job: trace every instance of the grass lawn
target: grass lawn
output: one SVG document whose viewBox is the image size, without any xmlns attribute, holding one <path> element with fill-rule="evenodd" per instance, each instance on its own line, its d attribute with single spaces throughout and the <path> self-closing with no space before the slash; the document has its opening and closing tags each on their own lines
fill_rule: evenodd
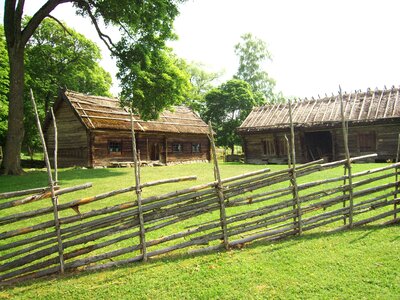
<svg viewBox="0 0 400 300">
<path fill-rule="evenodd" d="M 255 242 L 240 250 L 213 252 L 201 255 L 189 255 L 181 251 L 151 260 L 147 263 L 138 263 L 102 271 L 77 273 L 25 282 L 12 287 L 0 288 L 0 299 L 108 299 L 112 298 L 119 299 L 208 299 L 212 298 L 235 299 L 400 299 L 400 226 L 394 225 L 385 227 L 374 224 L 348 231 L 335 233 L 325 233 L 317 230 L 305 233 L 301 236 L 275 242 Z M 62 201 L 69 201 L 85 195 L 93 195 L 134 184 L 133 170 L 128 168 L 119 169 L 62 169 L 59 174 L 61 186 L 71 186 L 92 181 L 93 187 L 86 191 L 80 191 L 64 197 Z M 169 167 L 142 168 L 142 182 L 189 175 L 198 175 L 198 181 L 165 185 L 144 190 L 144 196 L 168 192 L 213 180 L 212 164 L 195 164 Z M 30 171 L 20 177 L 0 176 L 0 192 L 37 187 L 46 185 L 47 176 L 44 171 Z M 228 163 L 220 165 L 223 178 L 257 170 L 266 166 L 259 166 Z M 381 164 L 354 164 L 354 172 L 384 166 Z M 321 173 L 310 175 L 308 181 L 321 179 Z M 339 168 L 329 171 L 342 175 L 343 170 Z M 285 168 L 285 166 L 267 166 L 274 170 Z M 41 200 L 33 205 L 40 205 Z M 0 231 L 8 230 L 2 227 Z"/>
</svg>

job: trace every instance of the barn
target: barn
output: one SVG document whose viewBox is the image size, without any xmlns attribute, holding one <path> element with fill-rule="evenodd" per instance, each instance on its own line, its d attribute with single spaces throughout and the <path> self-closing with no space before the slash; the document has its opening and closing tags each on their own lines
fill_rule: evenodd
<svg viewBox="0 0 400 300">
<path fill-rule="evenodd" d="M 130 112 L 125 108 L 121 108 L 118 99 L 86 95 L 71 91 L 60 91 L 59 95 L 53 106 L 57 127 L 58 139 L 58 165 L 62 167 L 79 166 L 90 167 L 120 165 L 124 162 L 132 162 L 132 146 Z M 154 121 L 143 121 L 136 115 L 134 116 L 137 148 L 142 163 L 148 163 L 155 162 L 165 164 L 178 163 L 194 161 L 210 161 L 210 145 L 207 134 L 208 126 L 202 119 L 187 107 L 178 106 L 168 111 L 161 113 L 159 119 Z M 55 132 L 50 114 L 48 114 L 43 125 L 47 146 L 49 153 L 53 153 L 55 145 L 54 138 Z"/>
<path fill-rule="evenodd" d="M 351 156 L 358 156 L 373 153 L 378 153 L 376 161 L 386 161 L 395 159 L 397 151 L 398 136 L 400 131 L 400 115 L 399 88 L 392 87 L 391 89 L 359 91 L 343 94 L 344 113 L 349 129 L 349 148 Z M 341 109 L 339 94 L 316 99 L 295 100 L 292 104 L 292 115 L 295 132 L 295 140 L 296 160 L 301 163 L 323 158 L 329 161 L 340 159 L 345 157 L 341 120 Z M 289 112 L 287 103 L 274 104 L 254 108 L 238 129 L 238 132 L 242 138 L 246 161 L 250 163 L 287 163 L 287 147 L 285 135 L 290 136 Z"/>
</svg>

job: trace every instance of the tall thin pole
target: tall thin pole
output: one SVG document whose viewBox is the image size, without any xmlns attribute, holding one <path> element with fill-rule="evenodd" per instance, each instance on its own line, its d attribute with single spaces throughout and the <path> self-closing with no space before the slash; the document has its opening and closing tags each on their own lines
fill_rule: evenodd
<svg viewBox="0 0 400 300">
<path fill-rule="evenodd" d="M 54 132 L 54 180 L 57 186 L 58 184 L 58 132 L 55 115 L 53 109 L 53 108 L 50 109 L 51 113 L 53 122 Z"/>
<path fill-rule="evenodd" d="M 229 245 L 227 229 L 226 215 L 223 190 L 222 182 L 218 163 L 214 138 L 211 122 L 209 122 L 209 136 L 211 147 L 214 165 L 214 175 L 215 179 L 217 182 L 216 188 L 219 201 L 220 209 L 220 219 L 223 236 L 224 245 L 226 249 L 229 249 Z"/>
<path fill-rule="evenodd" d="M 397 200 L 398 195 L 398 191 L 399 187 L 398 186 L 398 182 L 397 184 L 399 177 L 398 169 L 396 166 L 395 171 L 395 175 L 396 187 L 395 185 L 396 192 L 394 196 L 395 200 Z M 400 158 L 400 133 L 398 136 L 398 141 L 396 157 L 396 163 L 398 163 Z M 394 211 L 396 211 L 397 207 L 397 203 L 394 203 Z M 394 219 L 397 219 L 397 213 L 394 213 Z"/>
<path fill-rule="evenodd" d="M 53 208 L 54 222 L 57 238 L 58 250 L 60 266 L 60 272 L 64 274 L 64 262 L 63 251 L 64 253 L 61 235 L 59 218 L 58 209 L 58 198 L 55 194 L 54 183 L 52 176 L 51 167 L 46 145 L 45 140 L 41 126 L 36 104 L 33 93 L 32 89 L 30 89 L 31 101 L 33 105 L 36 121 L 43 148 L 45 161 L 48 175 L 48 181 L 50 186 L 51 192 L 51 196 Z"/>
<path fill-rule="evenodd" d="M 353 194 L 352 173 L 350 155 L 348 143 L 348 127 L 345 120 L 344 109 L 342 91 L 340 85 L 339 87 L 339 93 L 341 108 L 342 129 L 344 144 L 345 153 L 346 161 L 345 166 L 347 169 L 348 180 L 349 194 L 348 192 L 349 200 L 349 228 L 353 228 Z"/>
<path fill-rule="evenodd" d="M 130 112 L 131 122 L 132 147 L 132 149 L 134 164 L 134 169 L 136 189 L 137 201 L 139 219 L 140 231 L 140 236 L 141 250 L 143 257 L 143 261 L 147 262 L 147 253 L 145 235 L 145 231 L 143 214 L 142 205 L 142 198 L 140 184 L 140 167 L 138 163 L 138 158 L 136 146 L 136 142 L 134 126 L 133 114 L 131 108 Z"/>
<path fill-rule="evenodd" d="M 290 173 L 291 181 L 293 189 L 293 195 L 296 205 L 297 209 L 296 214 L 297 214 L 297 218 L 298 234 L 300 235 L 302 232 L 302 221 L 301 202 L 299 197 L 298 190 L 296 174 L 296 167 L 295 146 L 295 137 L 293 121 L 292 116 L 292 109 L 291 102 L 292 101 L 288 100 L 290 126 L 291 136 L 291 161 L 292 169 L 291 167 Z"/>
</svg>

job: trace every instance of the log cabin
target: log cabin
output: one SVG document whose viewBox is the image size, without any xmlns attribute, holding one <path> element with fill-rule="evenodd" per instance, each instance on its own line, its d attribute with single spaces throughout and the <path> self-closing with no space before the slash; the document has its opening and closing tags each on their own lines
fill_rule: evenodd
<svg viewBox="0 0 400 300">
<path fill-rule="evenodd" d="M 391 89 L 373 90 L 369 89 L 365 92 L 358 91 L 343 94 L 344 115 L 348 125 L 349 133 L 349 148 L 351 156 L 356 156 L 373 153 L 379 154 L 374 160 L 378 162 L 395 160 L 397 151 L 398 138 L 400 130 L 400 111 L 399 88 L 392 87 Z M 295 132 L 295 149 L 297 162 L 302 163 L 321 158 L 330 161 L 344 158 L 345 154 L 341 121 L 341 108 L 339 94 L 316 99 L 306 99 L 292 101 L 292 113 Z M 290 139 L 290 126 L 287 102 L 278 104 L 255 107 L 237 130 L 242 139 L 246 162 L 251 163 L 261 164 L 270 163 L 287 163 L 287 146 L 285 135 Z"/>
<path fill-rule="evenodd" d="M 130 114 L 128 109 L 121 107 L 118 99 L 87 95 L 71 91 L 60 91 L 59 95 L 53 106 L 57 127 L 58 139 L 58 166 L 63 167 L 79 166 L 86 167 L 93 167 L 119 165 L 133 161 Z M 142 121 L 138 115 L 134 116 L 137 149 L 142 163 L 148 163 L 155 162 L 167 165 L 167 164 L 197 161 L 210 161 L 210 145 L 208 137 L 208 126 L 201 118 L 188 108 L 183 106 L 177 106 L 169 111 L 162 112 L 158 120 L 150 121 Z M 54 138 L 54 129 L 51 114 L 47 114 L 43 126 L 48 150 L 50 154 L 54 152 L 55 145 Z"/>
</svg>

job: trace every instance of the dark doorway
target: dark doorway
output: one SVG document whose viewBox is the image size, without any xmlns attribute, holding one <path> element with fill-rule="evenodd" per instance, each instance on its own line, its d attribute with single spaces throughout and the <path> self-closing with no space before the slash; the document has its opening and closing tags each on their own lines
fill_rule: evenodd
<svg viewBox="0 0 400 300">
<path fill-rule="evenodd" d="M 307 151 L 307 155 L 310 161 L 319 159 L 323 158 L 327 161 L 331 161 L 333 156 L 332 149 L 332 137 L 330 131 L 320 131 L 316 132 L 305 132 L 305 142 Z"/>
<path fill-rule="evenodd" d="M 151 148 L 150 159 L 154 161 L 156 161 L 160 160 L 160 150 L 159 145 L 158 143 L 154 143 Z"/>
</svg>

